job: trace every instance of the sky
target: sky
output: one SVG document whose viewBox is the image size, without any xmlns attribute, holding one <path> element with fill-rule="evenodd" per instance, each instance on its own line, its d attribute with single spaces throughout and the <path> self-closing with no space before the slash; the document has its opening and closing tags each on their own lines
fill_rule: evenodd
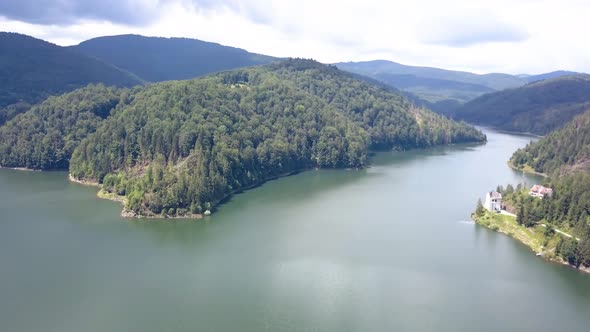
<svg viewBox="0 0 590 332">
<path fill-rule="evenodd" d="M 382 59 L 413 65 L 428 66 L 482 73 L 495 72 L 536 74 L 560 69 L 586 72 L 590 72 L 590 46 L 585 37 L 590 28 L 590 0 L 403 0 L 364 0 L 360 1 L 340 0 L 142 0 L 0 0 L 0 30 L 23 33 L 64 46 L 76 44 L 93 37 L 131 33 L 152 36 L 194 38 L 242 48 L 252 52 L 281 57 L 299 57 L 312 58 L 325 63 Z"/>
</svg>

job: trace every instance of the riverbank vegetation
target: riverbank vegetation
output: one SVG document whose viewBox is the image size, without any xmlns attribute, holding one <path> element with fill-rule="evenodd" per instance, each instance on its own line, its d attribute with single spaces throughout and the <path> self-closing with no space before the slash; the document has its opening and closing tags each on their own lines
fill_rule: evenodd
<svg viewBox="0 0 590 332">
<path fill-rule="evenodd" d="M 531 197 L 528 193 L 529 188 L 517 187 L 498 188 L 503 195 L 503 202 L 506 206 L 506 209 L 515 213 L 516 217 L 503 214 L 492 213 L 478 209 L 474 215 L 474 219 L 484 226 L 501 231 L 514 237 L 527 245 L 537 252 L 554 253 L 555 256 L 573 266 L 590 268 L 590 174 L 575 173 L 554 179 L 547 179 L 545 184 L 553 189 L 553 195 L 542 199 Z"/>
<path fill-rule="evenodd" d="M 518 240 L 529 247 L 532 250 L 537 253 L 541 253 L 549 244 L 549 240 L 556 241 L 552 239 L 548 239 L 546 242 L 545 230 L 542 226 L 532 227 L 525 227 L 524 225 L 517 223 L 516 218 L 509 215 L 490 212 L 485 210 L 480 213 L 475 213 L 473 217 L 474 221 L 483 226 L 508 235 Z"/>
<path fill-rule="evenodd" d="M 532 168 L 534 171 L 551 175 L 557 176 L 574 172 L 590 173 L 590 111 L 578 116 L 562 128 L 535 142 L 528 144 L 525 148 L 517 150 L 510 159 L 511 164 L 520 169 Z"/>
<path fill-rule="evenodd" d="M 590 111 L 576 117 L 562 128 L 535 142 L 528 144 L 525 148 L 517 150 L 510 159 L 509 165 L 526 172 L 532 172 L 546 176 L 543 185 L 553 189 L 553 194 L 542 199 L 534 198 L 528 195 L 528 188 L 519 188 L 512 192 L 503 191 L 503 199 L 508 209 L 517 214 L 516 222 L 526 227 L 536 227 L 536 225 L 545 225 L 548 232 L 553 231 L 561 234 L 561 238 L 555 245 L 553 249 L 556 255 L 571 265 L 578 267 L 590 267 Z"/>
</svg>

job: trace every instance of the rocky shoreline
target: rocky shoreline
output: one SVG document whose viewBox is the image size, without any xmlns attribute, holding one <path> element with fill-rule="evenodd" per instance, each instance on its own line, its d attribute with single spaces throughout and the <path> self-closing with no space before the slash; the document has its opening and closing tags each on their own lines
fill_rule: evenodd
<svg viewBox="0 0 590 332">
<path fill-rule="evenodd" d="M 145 215 L 139 214 L 127 208 L 127 197 L 118 195 L 105 191 L 99 183 L 94 181 L 82 180 L 74 178 L 71 174 L 67 174 L 70 181 L 82 185 L 96 187 L 100 189 L 97 193 L 97 197 L 121 203 L 123 205 L 123 209 L 120 215 L 125 218 L 137 218 L 160 219 L 201 219 L 205 216 L 202 214 L 189 214 L 181 216 L 155 215 Z"/>
</svg>

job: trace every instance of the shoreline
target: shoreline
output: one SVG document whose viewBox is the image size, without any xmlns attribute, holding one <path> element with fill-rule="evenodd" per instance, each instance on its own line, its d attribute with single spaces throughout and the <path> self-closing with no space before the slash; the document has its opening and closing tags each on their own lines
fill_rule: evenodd
<svg viewBox="0 0 590 332">
<path fill-rule="evenodd" d="M 514 233 L 501 226 L 500 223 L 485 223 L 473 213 L 470 217 L 476 224 L 496 232 L 504 234 L 526 246 L 539 257 L 543 258 L 546 262 L 555 264 L 564 265 L 582 273 L 590 274 L 590 267 L 581 266 L 577 268 L 571 265 L 560 257 L 555 255 L 546 255 L 554 253 L 555 248 L 546 248 L 542 246 L 539 247 L 534 245 L 535 239 L 529 236 L 526 241 L 520 238 Z M 515 226 L 525 231 L 525 233 L 529 233 L 531 231 L 521 225 L 517 225 L 514 219 Z M 486 211 L 484 217 L 492 215 L 492 220 L 494 215 Z"/>
<path fill-rule="evenodd" d="M 9 167 L 0 165 L 0 169 L 14 170 L 18 171 L 31 172 L 66 172 L 68 171 L 67 167 L 66 169 L 41 169 L 22 167 Z"/>
<path fill-rule="evenodd" d="M 76 179 L 72 175 L 68 173 L 68 177 L 69 181 L 82 185 L 100 188 L 96 195 L 100 198 L 118 202 L 123 205 L 123 210 L 120 215 L 125 218 L 152 219 L 201 219 L 208 215 L 206 213 L 196 214 L 177 215 L 173 216 L 165 215 L 148 215 L 138 214 L 126 208 L 128 197 L 106 192 L 98 182 L 94 181 Z M 299 173 L 308 171 L 319 170 L 317 167 L 310 167 L 302 169 L 288 172 L 273 176 L 243 188 L 233 190 L 224 197 L 214 204 L 211 210 L 214 212 L 217 208 L 217 207 L 226 203 L 235 195 L 261 186 L 267 182 L 294 175 Z M 349 169 L 341 169 L 344 170 L 351 170 Z"/>
<path fill-rule="evenodd" d="M 541 135 L 530 132 L 523 131 L 511 130 L 503 129 L 499 127 L 489 126 L 490 125 L 477 124 L 466 122 L 469 124 L 477 128 L 483 128 L 494 131 L 500 133 L 510 134 L 512 135 L 525 136 L 538 138 L 542 138 L 546 136 L 547 135 Z"/>
<path fill-rule="evenodd" d="M 205 216 L 202 214 L 192 214 L 181 216 L 170 216 L 150 215 L 146 215 L 138 214 L 131 210 L 127 209 L 127 196 L 122 196 L 105 191 L 99 183 L 95 181 L 82 180 L 74 178 L 71 174 L 68 174 L 68 178 L 71 182 L 82 185 L 87 186 L 100 188 L 96 194 L 97 198 L 109 200 L 121 203 L 123 205 L 123 209 L 120 215 L 124 218 L 151 219 L 201 219 Z"/>
<path fill-rule="evenodd" d="M 528 168 L 524 167 L 525 168 L 520 168 L 511 163 L 510 160 L 507 163 L 508 166 L 514 170 L 523 172 L 523 173 L 531 175 L 535 175 L 540 176 L 544 178 L 548 178 L 549 177 L 547 174 L 534 171 L 530 166 Z"/>
<path fill-rule="evenodd" d="M 42 170 L 26 168 L 27 167 L 8 167 L 0 166 L 0 169 L 5 169 L 21 171 L 32 172 L 41 172 Z"/>
</svg>

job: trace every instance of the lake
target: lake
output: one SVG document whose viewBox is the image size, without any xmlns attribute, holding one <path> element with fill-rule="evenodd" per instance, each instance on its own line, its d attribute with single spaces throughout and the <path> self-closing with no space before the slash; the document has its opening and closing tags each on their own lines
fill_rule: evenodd
<svg viewBox="0 0 590 332">
<path fill-rule="evenodd" d="M 473 224 L 469 218 L 477 199 L 500 184 L 533 183 L 539 179 L 510 169 L 505 163 L 515 149 L 525 146 L 531 137 L 499 133 L 485 129 L 489 142 L 479 146 L 457 146 L 418 151 L 376 154 L 369 169 L 310 171 L 273 181 L 234 197 L 213 215 L 201 220 L 126 220 L 120 217 L 120 204 L 96 198 L 96 188 L 69 183 L 65 172 L 29 172 L 0 169 L 0 331 L 14 331 L 369 331 L 585 331 L 590 325 L 590 275 L 542 260 L 523 245 L 506 236 Z"/>
</svg>

